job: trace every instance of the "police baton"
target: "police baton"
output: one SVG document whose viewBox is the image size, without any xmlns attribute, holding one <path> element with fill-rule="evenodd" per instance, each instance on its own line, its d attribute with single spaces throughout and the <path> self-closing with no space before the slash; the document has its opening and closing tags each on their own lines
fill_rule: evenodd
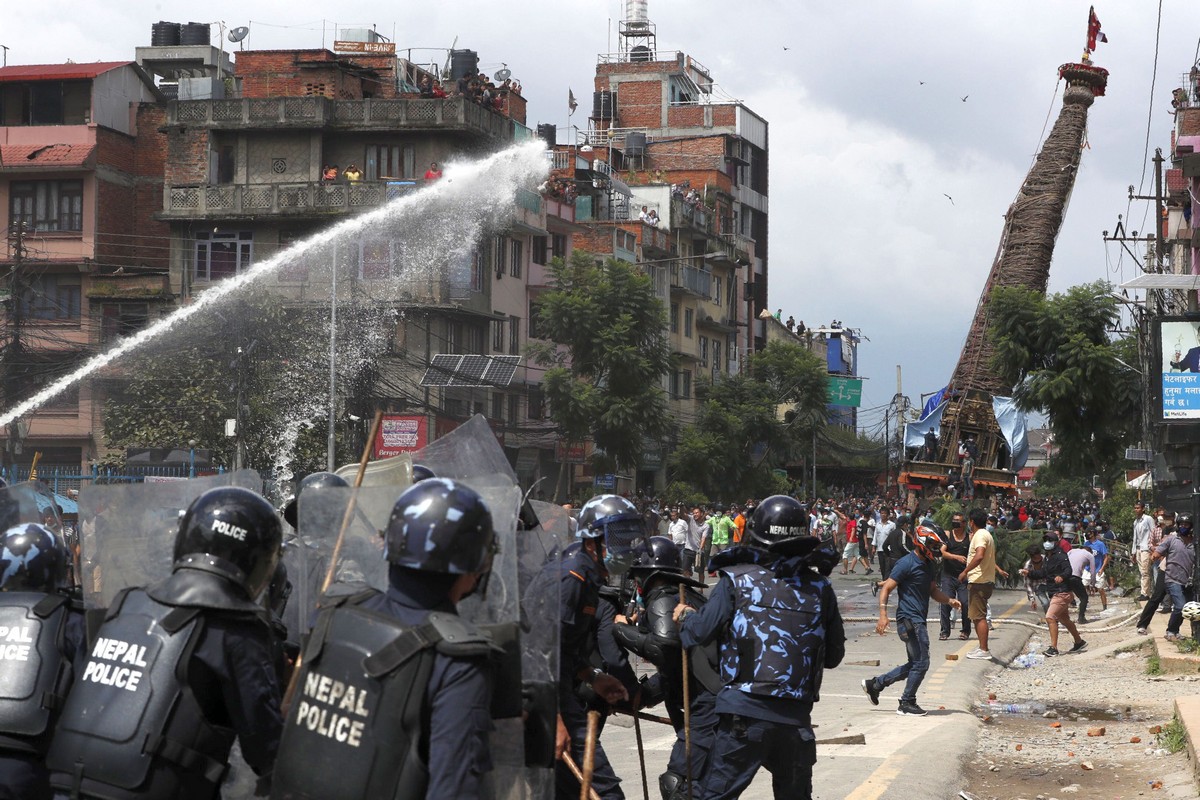
<svg viewBox="0 0 1200 800">
<path fill-rule="evenodd" d="M 569 750 L 562 754 L 562 760 L 572 774 L 582 785 L 583 781 L 583 775 L 580 769 L 571 756 Z M 589 800 L 601 800 L 598 794 L 593 788 L 589 792 L 590 796 Z"/>
<path fill-rule="evenodd" d="M 690 728 L 690 693 L 689 658 L 688 647 L 681 647 L 682 657 L 683 691 L 683 703 L 685 746 L 686 777 L 688 789 L 688 800 L 692 800 L 693 796 L 692 773 L 692 758 Z M 683 605 L 686 601 L 686 591 L 684 583 L 679 583 L 679 602 Z"/>
<path fill-rule="evenodd" d="M 644 747 L 639 717 L 634 714 L 633 719 L 635 735 L 638 752 L 639 763 L 641 774 L 643 793 L 644 800 L 650 800 L 649 794 L 644 752 Z"/>
<path fill-rule="evenodd" d="M 325 593 L 335 574 L 337 561 L 344 541 L 344 536 L 357 508 L 357 492 L 351 492 L 349 503 L 344 514 L 338 536 L 331 556 L 329 568 L 321 586 L 321 594 Z M 370 457 L 372 448 L 382 421 L 383 411 L 379 410 L 375 415 L 360 461 L 353 487 L 356 491 L 361 486 Z M 281 705 L 282 716 L 286 718 L 296 691 L 303 661 L 303 649 L 296 659 Z"/>
<path fill-rule="evenodd" d="M 592 792 L 591 786 L 594 770 L 595 751 L 599 730 L 600 712 L 596 710 L 588 710 L 584 757 L 583 772 L 581 782 L 580 800 L 590 800 Z"/>
</svg>

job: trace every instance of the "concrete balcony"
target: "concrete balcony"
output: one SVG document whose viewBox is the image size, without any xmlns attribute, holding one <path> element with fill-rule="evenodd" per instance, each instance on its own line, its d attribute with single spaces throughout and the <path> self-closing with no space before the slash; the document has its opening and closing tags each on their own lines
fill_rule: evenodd
<svg viewBox="0 0 1200 800">
<path fill-rule="evenodd" d="M 713 234 L 714 228 L 715 214 L 703 204 L 691 204 L 677 198 L 672 198 L 671 205 L 671 229 L 675 230 L 686 227 L 706 233 Z"/>
<path fill-rule="evenodd" d="M 694 267 L 674 264 L 671 269 L 671 288 L 673 293 L 680 292 L 690 293 L 705 299 L 711 298 L 711 290 L 712 276 L 711 272 Z"/>
<path fill-rule="evenodd" d="M 335 129 L 362 131 L 453 131 L 476 134 L 507 142 L 513 138 L 513 128 L 511 120 L 462 97 L 397 99 L 333 100 L 322 97 L 279 97 L 184 101 L 171 101 L 167 107 L 167 126 L 196 126 L 221 130 Z"/>
<path fill-rule="evenodd" d="M 167 186 L 164 190 L 164 207 L 159 217 L 163 219 L 254 218 L 267 216 L 316 217 L 344 215 L 375 207 L 419 188 L 417 184 L 410 182 L 361 182 L 319 182 L 264 184 L 233 184 L 194 186 Z"/>
</svg>

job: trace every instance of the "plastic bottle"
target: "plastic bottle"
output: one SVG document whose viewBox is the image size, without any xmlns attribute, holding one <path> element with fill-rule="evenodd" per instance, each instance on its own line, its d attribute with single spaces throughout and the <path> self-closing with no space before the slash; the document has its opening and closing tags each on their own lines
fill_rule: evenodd
<svg viewBox="0 0 1200 800">
<path fill-rule="evenodd" d="M 993 713 L 1020 714 L 1039 715 L 1046 711 L 1046 704 L 1034 702 L 1012 703 L 1003 703 L 999 701 L 988 700 L 979 702 L 978 706 L 983 710 Z"/>
</svg>

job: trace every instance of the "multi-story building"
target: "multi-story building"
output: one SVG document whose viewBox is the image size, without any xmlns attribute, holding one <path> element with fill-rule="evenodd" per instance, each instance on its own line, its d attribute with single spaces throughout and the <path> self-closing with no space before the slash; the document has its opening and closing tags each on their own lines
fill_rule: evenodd
<svg viewBox="0 0 1200 800">
<path fill-rule="evenodd" d="M 159 196 L 162 164 L 144 141 L 156 135 L 153 111 L 160 96 L 149 76 L 132 62 L 9 66 L 0 70 L 0 208 L 7 210 L 7 234 L 0 250 L 0 269 L 5 277 L 3 382 L 6 407 L 29 397 L 119 335 L 145 324 L 173 301 L 165 279 L 167 231 L 152 219 Z M 38 453 L 40 470 L 77 474 L 95 458 L 103 444 L 100 406 L 93 384 L 73 386 L 5 431 L 4 465 L 23 474 Z"/>
</svg>

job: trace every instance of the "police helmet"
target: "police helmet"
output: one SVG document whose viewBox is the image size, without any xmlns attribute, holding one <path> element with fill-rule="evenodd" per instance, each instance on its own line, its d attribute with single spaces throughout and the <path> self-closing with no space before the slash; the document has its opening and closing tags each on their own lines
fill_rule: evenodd
<svg viewBox="0 0 1200 800">
<path fill-rule="evenodd" d="M 666 536 L 651 536 L 645 542 L 634 554 L 634 559 L 630 567 L 631 571 L 651 572 L 658 571 L 681 571 L 681 561 L 678 547 Z"/>
<path fill-rule="evenodd" d="M 9 527 L 3 536 L 3 547 L 0 551 L 0 590 L 50 593 L 66 585 L 67 568 L 70 560 L 64 543 L 55 533 L 45 526 L 37 523 L 24 523 Z"/>
<path fill-rule="evenodd" d="M 752 540 L 761 545 L 770 546 L 796 539 L 809 536 L 809 514 L 804 505 L 794 498 L 786 495 L 774 495 L 763 500 L 756 509 L 748 526 L 748 531 Z"/>
<path fill-rule="evenodd" d="M 1181 535 L 1188 535 L 1194 528 L 1193 518 L 1191 514 L 1187 513 L 1182 513 L 1177 515 L 1176 520 L 1176 525 Z"/>
<path fill-rule="evenodd" d="M 612 494 L 596 495 L 585 503 L 580 513 L 576 534 L 577 538 L 586 539 L 603 538 L 610 572 L 624 572 L 632 562 L 635 550 L 646 539 L 644 519 L 634 504 L 626 498 Z"/>
<path fill-rule="evenodd" d="M 431 478 L 437 477 L 435 473 L 429 468 L 423 465 L 414 463 L 412 466 L 412 482 L 415 483 Z"/>
<path fill-rule="evenodd" d="M 947 542 L 943 529 L 931 520 L 926 519 L 914 530 L 909 535 L 909 549 L 928 560 L 933 560 L 941 558 L 941 549 Z"/>
<path fill-rule="evenodd" d="M 243 587 L 252 598 L 257 597 L 268 585 L 279 557 L 282 538 L 282 525 L 278 515 L 268 502 L 257 493 L 240 487 L 221 487 L 208 490 L 193 501 L 181 519 L 174 550 L 174 568 L 198 569 L 223 576 Z"/>
<path fill-rule="evenodd" d="M 268 588 L 268 604 L 275 614 L 281 616 L 286 608 L 293 586 L 289 579 L 285 562 L 281 558 L 277 563 Z"/>
<path fill-rule="evenodd" d="M 479 494 L 464 484 L 444 478 L 430 478 L 410 486 L 395 501 L 386 531 L 387 557 L 391 564 L 413 569 L 439 573 L 460 574 L 487 572 L 496 549 L 492 515 L 487 505 Z"/>
<path fill-rule="evenodd" d="M 324 487 L 348 487 L 349 485 L 343 478 L 333 473 L 325 471 L 320 471 L 308 475 L 302 479 L 294 496 L 288 501 L 283 510 L 283 517 L 293 528 L 297 528 L 297 504 L 300 494 L 306 490 Z"/>
</svg>

